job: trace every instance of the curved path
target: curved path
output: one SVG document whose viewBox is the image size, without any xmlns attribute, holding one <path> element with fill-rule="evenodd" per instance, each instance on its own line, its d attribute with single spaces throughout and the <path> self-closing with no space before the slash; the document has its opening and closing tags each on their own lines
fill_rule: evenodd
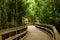
<svg viewBox="0 0 60 40">
<path fill-rule="evenodd" d="M 51 38 L 45 33 L 39 29 L 34 26 L 28 26 L 28 34 L 26 38 L 23 40 L 51 40 Z"/>
</svg>

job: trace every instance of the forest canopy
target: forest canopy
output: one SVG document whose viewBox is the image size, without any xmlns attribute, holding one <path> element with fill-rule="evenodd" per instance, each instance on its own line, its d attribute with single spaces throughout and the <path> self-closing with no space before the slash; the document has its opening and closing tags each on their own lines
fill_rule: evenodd
<svg viewBox="0 0 60 40">
<path fill-rule="evenodd" d="M 56 26 L 56 27 L 60 32 L 60 0 L 0 0 L 0 24 L 1 28 L 0 29 L 4 28 L 13 27 L 20 26 L 25 23 L 30 23 L 28 22 L 35 24 L 39 23 L 40 24 L 50 24 Z"/>
</svg>

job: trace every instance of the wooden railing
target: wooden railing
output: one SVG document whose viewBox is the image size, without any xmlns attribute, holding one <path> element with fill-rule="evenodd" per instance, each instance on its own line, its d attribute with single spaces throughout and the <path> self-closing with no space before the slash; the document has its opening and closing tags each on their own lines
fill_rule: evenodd
<svg viewBox="0 0 60 40">
<path fill-rule="evenodd" d="M 27 27 L 26 26 L 22 27 L 24 26 L 20 27 L 17 27 L 8 29 L 2 30 L 0 30 L 0 40 L 22 40 L 27 33 Z"/>
<path fill-rule="evenodd" d="M 36 27 L 41 29 L 46 33 L 48 33 L 51 38 L 51 40 L 60 40 L 60 36 L 58 32 L 55 27 L 56 26 L 45 24 L 36 24 Z"/>
</svg>

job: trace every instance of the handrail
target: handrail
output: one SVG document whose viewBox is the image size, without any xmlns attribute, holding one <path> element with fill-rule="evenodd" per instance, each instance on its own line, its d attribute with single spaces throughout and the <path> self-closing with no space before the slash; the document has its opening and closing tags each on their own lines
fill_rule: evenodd
<svg viewBox="0 0 60 40">
<path fill-rule="evenodd" d="M 19 40 L 24 37 L 27 33 L 27 27 L 26 26 L 22 26 L 20 27 L 10 28 L 8 29 L 0 30 L 0 40 Z"/>
<path fill-rule="evenodd" d="M 45 31 L 46 31 L 51 34 L 52 38 L 53 37 L 52 40 L 60 40 L 60 36 L 58 32 L 55 27 L 55 26 L 47 24 L 37 24 L 36 27 L 37 27 Z M 49 29 L 49 30 L 48 31 L 48 29 Z M 53 35 L 54 36 L 52 36 L 52 35 Z"/>
</svg>

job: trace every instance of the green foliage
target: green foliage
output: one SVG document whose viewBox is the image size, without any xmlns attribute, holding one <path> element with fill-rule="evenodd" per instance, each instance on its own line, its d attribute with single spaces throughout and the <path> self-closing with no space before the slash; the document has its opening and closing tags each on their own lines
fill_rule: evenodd
<svg viewBox="0 0 60 40">
<path fill-rule="evenodd" d="M 60 0 L 15 0 L 16 1 L 12 0 L 11 4 L 9 0 L 6 0 L 6 10 L 7 10 L 7 14 L 9 15 L 7 17 L 8 17 L 8 25 L 9 25 L 9 27 L 15 27 L 15 26 L 19 26 L 22 25 L 22 23 L 24 23 L 24 22 L 32 22 L 35 23 L 36 22 L 36 23 L 51 24 L 57 27 L 57 29 L 59 29 L 60 30 L 60 5 L 59 4 L 60 4 Z M 2 1 L 0 1 L 0 10 L 2 10 L 2 5 L 4 5 L 2 4 Z M 14 19 L 14 23 L 11 23 L 12 22 L 11 19 Z M 12 9 L 13 14 L 11 14 L 11 9 Z M 17 9 L 16 9 L 16 2 L 17 2 Z M 16 10 L 18 11 L 16 12 Z M 12 7 L 12 8 L 11 7 Z M 1 21 L 1 20 L 0 20 Z"/>
<path fill-rule="evenodd" d="M 24 4 L 26 3 L 22 0 L 19 0 L 18 3 L 18 14 L 19 12 L 18 16 L 20 17 L 25 15 L 26 13 L 26 11 L 29 5 L 29 3 Z"/>
<path fill-rule="evenodd" d="M 35 0 L 35 2 L 37 5 L 36 9 L 34 10 L 36 10 L 36 14 L 35 14 L 38 18 L 39 22 L 45 24 L 43 23 L 47 24 L 51 24 L 55 26 L 56 26 L 57 29 L 60 30 L 60 15 L 59 17 L 60 13 L 60 4 L 59 6 L 60 2 L 59 0 L 54 0 L 56 1 L 52 0 Z"/>
<path fill-rule="evenodd" d="M 9 22 L 8 26 L 10 27 L 8 28 L 16 27 L 18 25 L 11 22 Z"/>
</svg>

